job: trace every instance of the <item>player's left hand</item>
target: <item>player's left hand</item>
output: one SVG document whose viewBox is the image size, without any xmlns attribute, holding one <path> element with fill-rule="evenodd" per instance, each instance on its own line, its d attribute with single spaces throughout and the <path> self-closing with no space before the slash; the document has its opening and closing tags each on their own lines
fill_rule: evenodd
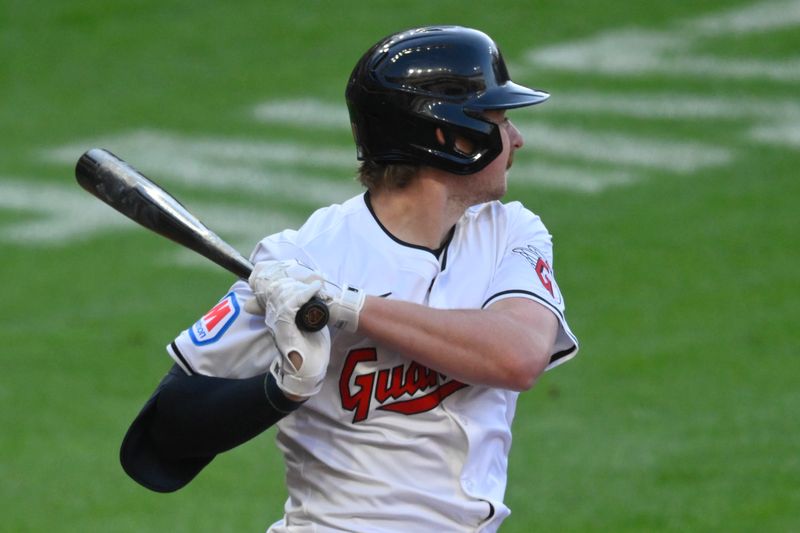
<svg viewBox="0 0 800 533">
<path fill-rule="evenodd" d="M 317 332 L 307 332 L 299 330 L 295 323 L 295 317 L 300 307 L 320 291 L 322 283 L 319 279 L 307 283 L 286 276 L 276 278 L 259 288 L 256 299 L 264 304 L 265 324 L 273 336 L 281 357 L 276 358 L 270 369 L 279 387 L 286 393 L 297 399 L 305 399 L 317 393 L 320 389 L 327 370 L 330 353 L 330 337 L 328 329 L 324 328 Z"/>
</svg>

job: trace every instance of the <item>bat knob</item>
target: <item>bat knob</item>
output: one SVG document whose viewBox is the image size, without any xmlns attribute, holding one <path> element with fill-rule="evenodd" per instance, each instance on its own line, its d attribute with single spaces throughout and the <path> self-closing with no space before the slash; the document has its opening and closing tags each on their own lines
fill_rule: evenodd
<svg viewBox="0 0 800 533">
<path fill-rule="evenodd" d="M 327 325 L 330 315 L 327 305 L 319 297 L 314 297 L 302 306 L 299 310 L 295 318 L 295 322 L 298 328 L 303 331 L 315 332 L 320 330 Z"/>
</svg>

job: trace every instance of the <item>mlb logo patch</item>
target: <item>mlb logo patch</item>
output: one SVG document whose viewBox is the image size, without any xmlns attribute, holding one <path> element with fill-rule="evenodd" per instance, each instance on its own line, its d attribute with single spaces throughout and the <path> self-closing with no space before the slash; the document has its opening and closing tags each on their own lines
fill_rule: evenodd
<svg viewBox="0 0 800 533">
<path fill-rule="evenodd" d="M 240 307 L 236 295 L 232 292 L 227 295 L 189 329 L 189 334 L 191 339 L 194 344 L 200 346 L 212 343 L 217 341 L 233 323 L 240 311 Z"/>
</svg>

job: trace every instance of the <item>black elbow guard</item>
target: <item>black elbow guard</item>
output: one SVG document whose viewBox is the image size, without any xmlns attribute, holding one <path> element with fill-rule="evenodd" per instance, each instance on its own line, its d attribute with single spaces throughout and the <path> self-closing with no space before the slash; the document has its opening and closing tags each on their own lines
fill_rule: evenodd
<svg viewBox="0 0 800 533">
<path fill-rule="evenodd" d="M 123 440 L 120 451 L 120 462 L 125 472 L 142 486 L 157 492 L 173 492 L 188 484 L 217 454 L 232 448 L 254 437 L 300 406 L 303 402 L 294 402 L 285 397 L 270 374 L 239 380 L 186 375 L 174 365 L 132 423 Z"/>
</svg>

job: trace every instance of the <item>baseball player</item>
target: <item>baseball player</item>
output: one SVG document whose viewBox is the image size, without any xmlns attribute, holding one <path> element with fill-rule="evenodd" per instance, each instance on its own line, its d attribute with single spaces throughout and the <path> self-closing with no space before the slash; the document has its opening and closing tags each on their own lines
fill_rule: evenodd
<svg viewBox="0 0 800 533">
<path fill-rule="evenodd" d="M 452 26 L 419 28 L 388 36 L 369 49 L 354 68 L 345 91 L 366 193 L 315 212 L 302 227 L 265 237 L 250 256 L 256 266 L 248 282 L 238 280 L 213 308 L 167 346 L 174 365 L 132 425 L 120 451 L 123 466 L 134 479 L 155 491 L 174 491 L 189 482 L 215 455 L 246 441 L 276 423 L 277 443 L 285 458 L 288 495 L 283 517 L 270 527 L 270 532 L 329 531 L 495 531 L 510 512 L 504 501 L 512 421 L 519 392 L 530 388 L 539 375 L 574 356 L 579 346 L 564 317 L 564 301 L 554 276 L 551 236 L 539 218 L 518 202 L 502 203 L 515 151 L 523 146 L 523 137 L 506 115 L 507 110 L 540 104 L 549 94 L 512 83 L 497 45 L 486 35 L 473 29 Z M 313 333 L 298 330 L 293 318 L 302 304 L 316 295 L 328 303 L 331 317 L 328 327 Z"/>
</svg>

